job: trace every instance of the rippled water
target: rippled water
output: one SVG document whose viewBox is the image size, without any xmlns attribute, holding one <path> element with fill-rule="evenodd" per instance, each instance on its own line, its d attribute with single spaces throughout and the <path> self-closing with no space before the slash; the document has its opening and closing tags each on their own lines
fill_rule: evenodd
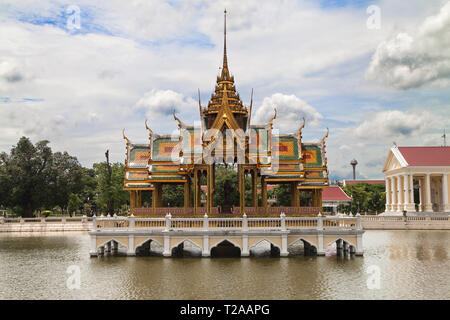
<svg viewBox="0 0 450 320">
<path fill-rule="evenodd" d="M 89 258 L 89 236 L 85 233 L 43 233 L 0 234 L 0 299 L 450 299 L 450 231 L 366 231 L 363 237 L 365 257 L 339 257 L 335 256 L 279 258 L 189 258 L 177 259 L 154 257 L 111 257 Z M 69 265 L 79 265 L 81 272 L 81 289 L 68 289 L 65 282 L 70 275 L 66 272 Z M 380 289 L 368 289 L 367 284 L 368 277 L 367 268 L 372 265 L 378 266 L 381 272 Z"/>
</svg>

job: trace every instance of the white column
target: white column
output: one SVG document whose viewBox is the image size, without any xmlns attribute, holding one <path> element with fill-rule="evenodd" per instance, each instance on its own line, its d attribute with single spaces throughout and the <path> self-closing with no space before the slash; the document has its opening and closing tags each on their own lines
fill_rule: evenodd
<svg viewBox="0 0 450 320">
<path fill-rule="evenodd" d="M 323 242 L 323 233 L 321 232 L 319 232 L 317 236 L 318 238 L 318 242 L 317 255 L 320 256 L 324 256 L 325 254 Z"/>
<path fill-rule="evenodd" d="M 397 200 L 398 198 L 397 205 L 397 212 L 401 212 L 403 209 L 402 196 L 401 181 L 401 177 L 399 174 L 397 177 Z"/>
<path fill-rule="evenodd" d="M 443 202 L 444 210 L 446 211 L 450 211 L 449 197 L 448 180 L 448 175 L 449 174 L 445 173 L 442 178 L 443 180 L 442 186 L 443 198 Z"/>
<path fill-rule="evenodd" d="M 390 178 L 388 177 L 386 177 L 386 210 L 384 211 L 388 212 L 391 211 L 391 204 L 392 202 L 391 197 Z"/>
<path fill-rule="evenodd" d="M 409 211 L 415 211 L 415 206 L 414 191 L 414 187 L 413 174 L 410 174 L 409 177 L 409 184 L 410 204 L 411 210 Z"/>
<path fill-rule="evenodd" d="M 356 255 L 361 255 L 362 257 L 363 253 L 363 247 L 362 238 L 362 234 L 358 234 L 357 236 L 357 240 Z"/>
<path fill-rule="evenodd" d="M 398 202 L 398 195 L 396 189 L 397 184 L 396 183 L 396 177 L 392 177 L 391 180 L 391 184 L 392 202 L 392 211 L 396 211 L 397 210 Z"/>
<path fill-rule="evenodd" d="M 92 257 L 97 256 L 97 252 L 96 239 L 96 235 L 91 235 L 91 243 L 90 256 Z"/>
<path fill-rule="evenodd" d="M 204 257 L 208 257 L 210 256 L 209 245 L 209 237 L 208 235 L 204 235 L 203 238 L 203 249 L 202 256 Z"/>
<path fill-rule="evenodd" d="M 419 212 L 422 212 L 423 210 L 423 203 L 424 205 L 423 196 L 423 192 L 422 188 L 424 187 L 424 182 L 422 177 L 420 177 L 419 180 Z"/>
<path fill-rule="evenodd" d="M 251 254 L 249 254 L 248 243 L 248 235 L 243 235 L 242 242 L 242 246 L 241 257 L 247 257 Z"/>
<path fill-rule="evenodd" d="M 171 256 L 170 245 L 170 236 L 168 235 L 164 235 L 164 247 L 163 256 L 165 257 L 169 257 Z"/>
<path fill-rule="evenodd" d="M 409 185 L 408 184 L 409 180 L 409 176 L 410 175 L 406 174 L 402 177 L 404 177 L 403 181 L 404 189 L 404 210 L 409 211 L 410 209 L 409 189 Z"/>
<path fill-rule="evenodd" d="M 134 239 L 134 235 L 129 235 L 128 244 L 127 256 L 135 256 Z"/>
<path fill-rule="evenodd" d="M 288 251 L 287 238 L 287 234 L 282 234 L 282 245 L 280 255 L 282 257 L 287 257 L 289 255 Z"/>
<path fill-rule="evenodd" d="M 426 198 L 425 207 L 425 211 L 431 211 L 433 210 L 431 200 L 431 183 L 430 174 L 426 174 Z"/>
</svg>

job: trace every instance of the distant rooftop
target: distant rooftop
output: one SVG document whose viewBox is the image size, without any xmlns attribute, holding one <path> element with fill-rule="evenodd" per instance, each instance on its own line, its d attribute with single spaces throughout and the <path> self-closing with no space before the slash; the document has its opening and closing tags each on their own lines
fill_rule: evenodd
<svg viewBox="0 0 450 320">
<path fill-rule="evenodd" d="M 374 179 L 364 180 L 358 179 L 360 180 L 343 180 L 343 186 L 356 184 L 360 183 L 375 184 L 385 184 L 385 180 L 384 179 L 376 180 Z"/>
<path fill-rule="evenodd" d="M 323 189 L 322 194 L 322 200 L 325 201 L 350 201 L 353 199 L 347 195 L 341 188 L 342 187 L 334 185 Z"/>
<path fill-rule="evenodd" d="M 429 146 L 427 147 L 398 147 L 398 149 L 409 166 L 450 166 L 450 147 L 443 147 Z"/>
</svg>

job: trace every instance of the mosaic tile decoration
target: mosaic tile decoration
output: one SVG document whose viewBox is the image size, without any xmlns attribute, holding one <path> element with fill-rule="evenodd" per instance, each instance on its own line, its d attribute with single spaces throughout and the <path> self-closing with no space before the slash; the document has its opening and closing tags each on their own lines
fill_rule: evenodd
<svg viewBox="0 0 450 320">
<path fill-rule="evenodd" d="M 322 159 L 322 155 L 320 147 L 312 145 L 304 145 L 303 148 L 303 157 L 305 160 L 305 166 L 308 167 L 322 167 L 323 165 Z"/>
</svg>

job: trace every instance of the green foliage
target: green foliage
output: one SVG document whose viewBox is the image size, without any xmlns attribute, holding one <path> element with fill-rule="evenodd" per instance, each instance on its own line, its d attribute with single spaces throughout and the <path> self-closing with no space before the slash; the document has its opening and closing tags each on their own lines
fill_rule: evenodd
<svg viewBox="0 0 450 320">
<path fill-rule="evenodd" d="M 226 167 L 223 165 L 217 165 L 215 169 L 215 206 L 237 206 L 239 205 L 238 180 L 238 176 L 237 171 L 232 167 Z"/>
<path fill-rule="evenodd" d="M 71 193 L 69 196 L 68 204 L 67 205 L 67 209 L 70 215 L 71 216 L 77 212 L 79 210 L 82 203 L 77 194 Z"/>
<path fill-rule="evenodd" d="M 385 211 L 385 186 L 382 184 L 377 184 L 357 183 L 359 184 L 349 185 L 342 188 L 352 199 L 350 206 L 339 208 L 342 210 L 350 211 L 354 214 L 358 213 L 367 212 L 373 213 L 377 212 L 379 213 Z"/>
<path fill-rule="evenodd" d="M 169 185 L 163 185 L 162 200 L 162 206 L 165 207 L 183 207 L 184 205 L 184 186 L 180 185 L 173 185 L 167 184 Z"/>
<path fill-rule="evenodd" d="M 277 200 L 276 205 L 277 206 L 290 206 L 291 202 L 291 188 L 290 184 L 280 184 L 275 187 L 274 192 Z"/>
<path fill-rule="evenodd" d="M 98 209 L 99 209 L 103 212 L 112 214 L 124 204 L 127 204 L 129 197 L 129 192 L 123 190 L 124 170 L 124 165 L 121 163 L 115 163 L 111 164 L 111 178 L 109 181 L 109 176 L 108 167 L 106 162 L 99 163 L 94 163 L 93 165 L 97 182 L 94 199 Z M 112 203 L 113 212 L 109 212 L 108 205 Z"/>
</svg>

